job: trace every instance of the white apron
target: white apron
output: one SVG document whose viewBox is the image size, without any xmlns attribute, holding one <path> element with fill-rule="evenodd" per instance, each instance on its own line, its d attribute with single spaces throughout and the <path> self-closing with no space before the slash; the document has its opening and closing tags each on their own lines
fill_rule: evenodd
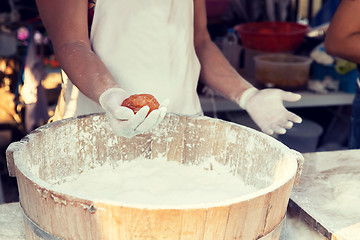
<svg viewBox="0 0 360 240">
<path fill-rule="evenodd" d="M 97 0 L 90 38 L 94 51 L 103 61 L 121 87 L 130 94 L 141 93 L 149 93 L 154 95 L 160 103 L 166 99 L 170 100 L 167 112 L 185 115 L 193 115 L 202 113 L 200 102 L 196 91 L 200 70 L 200 65 L 193 44 L 193 0 Z M 77 90 L 69 81 L 65 86 L 65 107 L 64 118 L 68 117 L 104 111 L 100 106 Z"/>
</svg>

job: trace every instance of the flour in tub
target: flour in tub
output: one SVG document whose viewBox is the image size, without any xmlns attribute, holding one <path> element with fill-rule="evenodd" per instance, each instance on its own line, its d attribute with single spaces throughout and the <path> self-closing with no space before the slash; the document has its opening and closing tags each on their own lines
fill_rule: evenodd
<svg viewBox="0 0 360 240">
<path fill-rule="evenodd" d="M 75 177 L 69 177 L 62 183 L 54 185 L 54 190 L 72 195 L 77 197 L 91 200 L 119 202 L 126 205 L 149 205 L 157 207 L 166 206 L 175 207 L 181 205 L 187 205 L 213 203 L 217 203 L 241 196 L 258 190 L 256 187 L 245 184 L 241 178 L 229 173 L 229 168 L 211 160 L 211 164 L 193 165 L 183 165 L 174 161 L 168 161 L 164 158 L 147 159 L 140 157 L 131 161 L 125 161 L 115 167 L 106 164 L 95 168 L 81 174 Z M 209 171 L 209 166 L 214 169 Z"/>
</svg>

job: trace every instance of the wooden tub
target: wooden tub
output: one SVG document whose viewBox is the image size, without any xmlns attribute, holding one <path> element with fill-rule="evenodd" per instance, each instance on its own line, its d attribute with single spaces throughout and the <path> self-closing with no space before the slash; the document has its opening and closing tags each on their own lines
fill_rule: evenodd
<svg viewBox="0 0 360 240">
<path fill-rule="evenodd" d="M 149 133 L 143 134 L 130 139 L 114 136 L 104 115 L 100 114 L 68 119 L 52 123 L 39 128 L 20 141 L 12 143 L 7 150 L 7 159 L 10 175 L 17 177 L 21 205 L 24 211 L 26 239 L 71 239 L 78 240 L 107 239 L 125 240 L 148 239 L 210 240 L 241 239 L 278 239 L 292 188 L 299 179 L 303 162 L 302 156 L 271 137 L 249 128 L 220 120 L 206 117 L 186 117 L 169 114 L 158 127 Z M 113 164 L 120 161 L 130 161 L 141 155 L 151 159 L 161 155 L 166 156 L 169 161 L 177 161 L 183 164 L 191 163 L 196 164 L 212 158 L 218 162 L 229 167 L 233 173 L 241 177 L 247 183 L 257 187 L 261 190 L 219 203 L 208 203 L 170 208 L 160 208 L 149 205 L 138 207 L 128 206 L 121 203 L 83 199 L 67 193 L 56 192 L 51 184 L 68 176 L 75 175 L 105 163 Z"/>
</svg>

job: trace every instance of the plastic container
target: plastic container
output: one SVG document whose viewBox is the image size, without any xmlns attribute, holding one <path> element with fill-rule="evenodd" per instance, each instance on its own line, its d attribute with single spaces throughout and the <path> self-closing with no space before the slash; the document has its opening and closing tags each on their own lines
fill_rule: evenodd
<svg viewBox="0 0 360 240">
<path fill-rule="evenodd" d="M 229 28 L 227 31 L 227 33 L 223 39 L 221 44 L 221 48 L 222 52 L 231 65 L 236 69 L 240 68 L 239 67 L 240 50 L 238 42 L 238 37 L 234 30 L 235 29 Z"/>
<path fill-rule="evenodd" d="M 301 124 L 295 124 L 291 129 L 287 130 L 286 134 L 280 135 L 278 137 L 279 140 L 286 145 L 291 148 L 303 153 L 308 152 L 315 152 L 318 146 L 319 138 L 323 132 L 323 127 L 315 122 L 304 118 Z"/>
<path fill-rule="evenodd" d="M 241 38 L 243 46 L 251 49 L 268 52 L 293 52 L 299 47 L 303 40 L 305 35 L 308 31 L 308 26 L 301 24 L 293 22 L 254 22 L 250 23 L 246 23 L 237 25 L 234 28 Z"/>
<path fill-rule="evenodd" d="M 262 54 L 254 57 L 255 63 L 255 78 L 257 82 L 266 87 L 276 87 L 288 90 L 299 90 L 303 88 L 307 85 L 309 79 L 310 67 L 312 59 L 308 57 L 289 54 Z"/>
</svg>

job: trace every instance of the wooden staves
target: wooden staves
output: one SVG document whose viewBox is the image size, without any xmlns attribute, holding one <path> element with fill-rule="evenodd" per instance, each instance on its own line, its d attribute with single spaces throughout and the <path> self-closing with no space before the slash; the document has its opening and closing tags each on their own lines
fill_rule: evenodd
<svg viewBox="0 0 360 240">
<path fill-rule="evenodd" d="M 216 119 L 205 117 L 187 117 L 169 114 L 159 126 L 150 132 L 128 139 L 113 135 L 104 114 L 96 114 L 54 122 L 44 126 L 31 133 L 21 141 L 12 143 L 7 150 L 7 158 L 10 174 L 17 177 L 20 196 L 20 202 L 25 214 L 25 230 L 27 239 L 41 239 L 39 232 L 50 235 L 55 239 L 74 239 L 78 240 L 109 239 L 131 240 L 142 239 L 206 240 L 261 239 L 278 239 L 289 198 L 295 179 L 300 179 L 303 157 L 271 137 L 246 127 Z M 70 194 L 61 193 L 51 190 L 50 182 L 60 182 L 65 177 L 78 174 L 106 163 L 119 164 L 124 161 L 130 161 L 139 156 L 143 156 L 150 159 L 160 156 L 166 156 L 168 161 L 177 161 L 183 164 L 198 164 L 211 158 L 231 169 L 231 173 L 238 175 L 247 183 L 259 187 L 259 191 L 217 204 L 207 204 L 185 207 L 163 208 L 155 208 L 149 205 L 139 208 L 113 203 L 82 199 Z"/>
</svg>

